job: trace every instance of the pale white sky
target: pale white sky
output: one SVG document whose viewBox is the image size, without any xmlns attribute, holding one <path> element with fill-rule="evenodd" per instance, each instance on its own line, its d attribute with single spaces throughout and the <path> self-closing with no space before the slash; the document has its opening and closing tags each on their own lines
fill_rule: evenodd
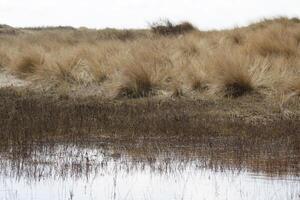
<svg viewBox="0 0 300 200">
<path fill-rule="evenodd" d="M 190 21 L 201 29 L 224 28 L 240 25 L 245 25 L 256 20 L 264 17 L 285 16 L 295 16 L 300 17 L 300 0 L 106 0 L 108 1 L 100 0 L 0 0 L 0 24 L 7 24 L 20 27 L 29 26 L 45 26 L 68 25 L 76 27 L 84 26 L 94 28 L 103 28 L 107 27 L 124 28 L 143 28 L 148 26 L 147 22 L 152 22 L 162 18 L 167 18 L 175 22 L 186 21 Z"/>
</svg>

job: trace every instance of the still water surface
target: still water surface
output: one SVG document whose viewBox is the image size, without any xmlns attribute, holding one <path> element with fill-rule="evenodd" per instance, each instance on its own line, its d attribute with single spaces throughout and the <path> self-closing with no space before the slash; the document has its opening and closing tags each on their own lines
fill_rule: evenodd
<svg viewBox="0 0 300 200">
<path fill-rule="evenodd" d="M 92 147 L 60 144 L 49 147 L 41 146 L 20 151 L 8 149 L 0 153 L 1 164 L 0 183 L 0 200 L 7 200 L 19 199 L 24 200 L 36 199 L 40 200 L 73 199 L 83 200 L 102 199 L 139 199 L 143 200 L 154 199 L 164 200 L 169 199 L 204 199 L 211 200 L 222 199 L 281 200 L 300 199 L 300 183 L 298 155 L 289 155 L 288 161 L 281 162 L 286 156 L 281 157 L 279 161 L 275 160 L 273 155 L 266 153 L 248 156 L 242 153 L 238 156 L 232 152 L 217 151 L 213 150 L 208 151 L 203 148 L 165 147 L 153 148 L 149 147 L 137 148 L 118 148 L 99 146 Z"/>
</svg>

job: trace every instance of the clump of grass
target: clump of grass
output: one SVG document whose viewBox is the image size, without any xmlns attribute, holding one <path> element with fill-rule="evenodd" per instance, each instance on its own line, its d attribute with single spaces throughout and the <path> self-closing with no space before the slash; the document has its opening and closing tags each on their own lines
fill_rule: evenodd
<svg viewBox="0 0 300 200">
<path fill-rule="evenodd" d="M 144 97 L 155 94 L 160 89 L 166 88 L 171 79 L 170 76 L 170 72 L 173 66 L 172 61 L 168 57 L 161 55 L 157 52 L 157 47 L 155 45 L 144 50 L 135 51 L 129 54 L 127 58 L 123 60 L 122 64 L 122 68 L 117 71 L 113 78 L 113 84 L 110 85 L 113 97 L 129 97 L 133 98 Z"/>
<path fill-rule="evenodd" d="M 161 20 L 161 21 L 154 23 L 151 24 L 151 29 L 153 33 L 166 36 L 169 35 L 174 35 L 183 34 L 188 32 L 195 31 L 196 29 L 191 23 L 187 22 L 183 22 L 179 24 L 175 25 L 170 21 L 168 20 Z"/>
<path fill-rule="evenodd" d="M 254 89 L 254 84 L 251 76 L 249 70 L 248 66 L 250 61 L 246 56 L 239 56 L 233 55 L 233 52 L 227 53 L 223 52 L 219 52 L 216 57 L 212 60 L 211 65 L 212 68 L 210 72 L 211 86 L 211 91 L 215 94 L 221 94 L 227 97 L 238 97 L 250 92 Z"/>
<path fill-rule="evenodd" d="M 112 95 L 117 98 L 122 97 L 136 98 L 141 97 L 149 96 L 150 94 L 154 92 L 154 88 L 158 86 L 157 85 L 153 79 L 153 72 L 143 67 L 139 67 L 133 66 L 135 67 L 128 68 L 124 70 L 118 75 L 116 75 L 118 80 L 116 81 L 114 86 L 112 86 L 113 93 Z"/>
<path fill-rule="evenodd" d="M 44 63 L 44 55 L 37 51 L 37 50 L 30 49 L 29 48 L 27 52 L 20 55 L 17 55 L 12 62 L 10 68 L 13 72 L 22 77 L 27 77 L 36 73 L 39 69 Z"/>
<path fill-rule="evenodd" d="M 97 61 L 94 60 L 79 54 L 72 54 L 68 56 L 66 54 L 63 59 L 58 61 L 49 61 L 43 70 L 42 69 L 38 75 L 38 79 L 47 79 L 47 76 L 51 81 L 61 82 L 65 82 L 70 84 L 79 85 L 89 85 L 95 83 L 95 84 L 100 83 L 106 78 L 106 74 L 102 67 L 98 65 Z"/>
</svg>

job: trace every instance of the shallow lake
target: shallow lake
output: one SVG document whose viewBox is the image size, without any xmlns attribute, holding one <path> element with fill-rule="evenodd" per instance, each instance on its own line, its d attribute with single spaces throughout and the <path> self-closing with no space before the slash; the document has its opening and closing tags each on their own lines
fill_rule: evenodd
<svg viewBox="0 0 300 200">
<path fill-rule="evenodd" d="M 59 144 L 30 146 L 19 148 L 12 147 L 1 151 L 0 156 L 0 200 L 7 200 L 21 199 L 26 200 L 36 199 L 40 200 L 69 199 L 87 200 L 98 199 L 139 199 L 143 200 L 154 199 L 198 199 L 214 200 L 218 199 L 269 200 L 300 199 L 299 153 L 293 153 L 288 155 L 281 150 L 275 153 L 261 150 L 251 153 L 236 151 L 229 148 L 212 148 L 202 145 L 171 145 L 167 146 L 153 143 L 147 145 L 143 144 L 127 145 L 109 145 L 104 143 L 99 145 L 81 144 Z"/>
</svg>

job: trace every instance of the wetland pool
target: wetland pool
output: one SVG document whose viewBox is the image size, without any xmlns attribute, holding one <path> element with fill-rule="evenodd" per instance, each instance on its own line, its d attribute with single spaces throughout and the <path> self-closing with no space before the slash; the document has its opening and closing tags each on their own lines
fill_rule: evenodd
<svg viewBox="0 0 300 200">
<path fill-rule="evenodd" d="M 218 199 L 243 200 L 253 199 L 260 200 L 281 200 L 300 199 L 299 154 L 289 149 L 274 151 L 260 149 L 256 152 L 238 151 L 233 148 L 217 147 L 209 148 L 204 145 L 166 145 L 154 143 L 150 144 L 139 143 L 134 145 L 130 144 L 124 145 L 100 143 L 90 144 L 74 144 L 56 143 L 54 144 L 44 144 L 32 145 L 20 148 L 13 147 L 2 149 L 0 153 L 0 200 L 54 200 L 76 199 L 80 200 L 107 199 L 139 199 L 143 200 L 154 199 L 164 200 L 169 199 L 199 199 L 214 200 Z"/>
</svg>

